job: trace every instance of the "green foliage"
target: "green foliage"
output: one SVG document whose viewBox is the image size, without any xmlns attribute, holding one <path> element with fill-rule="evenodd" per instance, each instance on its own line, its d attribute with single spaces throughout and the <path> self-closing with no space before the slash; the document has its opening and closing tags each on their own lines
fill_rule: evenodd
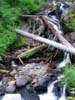
<svg viewBox="0 0 75 100">
<path fill-rule="evenodd" d="M 67 97 L 67 100 L 75 100 L 75 97 Z"/>
<path fill-rule="evenodd" d="M 19 4 L 23 12 L 28 14 L 37 12 L 39 10 L 46 6 L 48 0 L 19 0 Z"/>
<path fill-rule="evenodd" d="M 62 23 L 63 29 L 66 33 L 67 32 L 69 31 L 70 23 L 66 21 L 62 20 Z"/>
<path fill-rule="evenodd" d="M 69 31 L 69 30 L 71 26 L 74 32 L 75 30 L 75 12 L 69 12 L 69 16 L 68 14 L 69 18 L 69 20 L 65 21 L 67 20 L 62 20 L 62 25 L 65 32 Z"/>
<path fill-rule="evenodd" d="M 0 3 L 0 60 L 3 58 L 7 50 L 9 50 L 11 45 L 14 44 L 15 41 L 15 45 L 13 46 L 22 46 L 20 45 L 24 44 L 25 41 L 24 40 L 21 36 L 21 38 L 17 38 L 15 31 L 14 33 L 15 28 L 17 28 L 21 26 L 20 24 L 20 20 L 19 16 L 22 14 L 29 14 L 37 11 L 41 9 L 42 9 L 43 5 L 45 5 L 45 2 L 48 0 L 36 0 L 38 1 L 34 0 L 13 0 L 15 1 L 11 0 L 1 0 Z"/>
<path fill-rule="evenodd" d="M 75 30 L 75 12 L 70 12 L 69 16 L 70 16 L 71 21 L 74 32 Z"/>
<path fill-rule="evenodd" d="M 16 27 L 18 23 L 17 20 L 20 12 L 18 8 L 16 11 L 16 8 L 11 8 L 10 5 L 7 4 L 9 3 L 2 1 L 0 3 L 0 61 L 2 56 L 3 57 L 5 53 L 7 50 L 8 48 L 9 50 L 9 45 L 13 43 L 16 38 L 16 35 L 14 31 L 13 31 Z"/>
<path fill-rule="evenodd" d="M 14 46 L 9 48 L 11 48 L 11 49 L 23 46 L 27 41 L 27 38 L 23 37 L 19 35 L 18 36 L 17 34 L 16 39 L 12 45 Z"/>
<path fill-rule="evenodd" d="M 63 83 L 65 83 L 71 90 L 71 88 L 75 88 L 75 67 L 71 66 L 69 67 L 65 67 L 64 72 L 65 78 L 64 76 Z"/>
</svg>

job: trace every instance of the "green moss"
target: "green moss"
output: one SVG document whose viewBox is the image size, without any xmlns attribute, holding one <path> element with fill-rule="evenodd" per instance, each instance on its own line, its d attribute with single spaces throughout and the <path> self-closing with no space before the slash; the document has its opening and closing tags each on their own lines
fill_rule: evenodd
<svg viewBox="0 0 75 100">
<path fill-rule="evenodd" d="M 75 98 L 73 97 L 67 97 L 67 100 L 75 100 Z"/>
</svg>

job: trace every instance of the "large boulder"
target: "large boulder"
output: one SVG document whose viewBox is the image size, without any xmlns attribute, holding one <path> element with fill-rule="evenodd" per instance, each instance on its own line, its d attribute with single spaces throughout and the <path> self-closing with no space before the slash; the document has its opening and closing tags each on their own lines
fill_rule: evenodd
<svg viewBox="0 0 75 100">
<path fill-rule="evenodd" d="M 19 76 L 16 80 L 16 86 L 19 87 L 24 86 L 30 81 L 30 77 L 21 75 L 22 76 Z"/>
</svg>

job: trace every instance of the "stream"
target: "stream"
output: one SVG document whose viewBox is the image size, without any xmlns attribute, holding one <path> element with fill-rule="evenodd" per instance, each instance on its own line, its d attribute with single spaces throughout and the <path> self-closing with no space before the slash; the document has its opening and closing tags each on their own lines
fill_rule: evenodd
<svg viewBox="0 0 75 100">
<path fill-rule="evenodd" d="M 49 84 L 47 88 L 47 93 L 42 94 L 38 95 L 40 99 L 41 100 L 67 100 L 66 97 L 66 85 L 63 85 L 63 89 L 62 87 L 60 93 L 61 91 L 60 95 L 61 93 L 60 97 L 58 97 L 56 96 L 54 91 L 53 91 L 55 87 L 55 84 L 62 80 L 62 78 L 65 76 L 63 75 L 59 76 L 57 79 L 59 80 L 56 80 Z M 68 64 L 70 59 L 68 54 L 67 53 L 66 58 L 64 57 L 63 61 L 56 65 L 59 65 L 57 66 L 59 69 L 63 67 L 67 64 Z"/>
<path fill-rule="evenodd" d="M 60 75 L 55 78 L 57 79 L 51 82 L 51 80 L 50 82 L 48 78 L 48 82 L 49 81 L 47 86 L 48 87 L 44 87 L 47 88 L 47 93 L 46 91 L 43 93 L 42 94 L 43 90 L 40 95 L 39 93 L 41 89 L 38 91 L 38 96 L 37 93 L 35 93 L 33 88 L 31 87 L 26 88 L 26 87 L 21 88 L 18 90 L 16 91 L 18 91 L 17 94 L 19 92 L 21 95 L 22 96 L 20 97 L 20 95 L 18 95 L 19 97 L 18 98 L 23 98 L 21 99 L 24 100 L 67 100 L 66 97 L 66 85 L 63 84 L 62 88 L 60 85 L 60 92 L 59 90 L 60 93 L 57 92 L 59 91 L 55 91 L 55 88 L 59 88 L 57 86 L 58 83 L 59 85 L 61 81 L 64 77 L 64 75 L 60 74 L 62 75 Z M 69 63 L 70 57 L 69 59 L 69 54 L 67 53 L 66 55 L 64 54 L 65 57 L 64 58 L 60 63 L 56 64 L 57 70 L 59 70 L 65 66 L 65 65 Z M 37 62 L 37 64 L 27 65 L 23 70 L 25 74 L 26 71 L 24 71 L 26 67 L 26 69 L 27 71 L 27 66 L 29 71 L 29 66 L 31 70 L 33 68 L 34 68 L 35 65 L 37 67 L 38 65 L 39 70 L 42 66 L 43 69 L 44 67 L 44 66 L 42 62 L 38 64 Z M 6 95 L 2 98 L 4 99 L 0 99 L 1 100 L 9 100 L 7 99 L 11 97 L 9 96 L 10 94 L 9 95 L 5 94 Z M 15 62 L 16 61 L 11 61 L 11 64 L 14 69 L 16 66 L 17 66 Z M 19 86 L 23 83 L 21 82 L 20 84 L 20 81 L 22 81 L 22 79 L 20 79 L 19 83 L 15 85 L 17 85 Z M 35 85 L 38 83 L 36 83 L 32 85 L 34 86 L 38 87 Z M 12 98 L 15 98 L 14 95 L 11 95 Z M 37 73 L 37 70 L 34 69 L 35 73 Z M 33 80 L 34 82 L 33 83 L 37 81 L 35 79 Z M 14 82 L 11 83 L 10 81 L 11 85 L 14 85 L 12 83 Z M 57 65 L 60 65 L 60 67 L 58 66 L 57 68 Z M 40 68 L 39 68 L 39 64 L 41 67 Z M 10 91 L 10 88 L 7 89 Z M 41 78 L 40 83 L 42 80 Z M 45 84 L 44 82 L 43 86 Z M 63 62 L 63 67 L 62 65 Z M 13 100 L 13 99 L 9 99 L 12 100 Z M 31 66 L 33 65 L 33 67 Z M 24 78 L 23 80 L 24 81 Z M 57 94 L 59 95 L 56 95 Z"/>
<path fill-rule="evenodd" d="M 60 97 L 58 97 L 55 95 L 55 92 L 53 90 L 55 88 L 55 83 L 59 82 L 61 78 L 57 80 L 54 81 L 48 85 L 48 87 L 47 87 L 47 93 L 42 94 L 38 95 L 40 99 L 40 100 L 66 100 L 66 85 L 63 85 L 63 88 L 62 91 L 60 91 L 61 93 L 60 94 L 61 94 Z M 59 22 L 60 23 L 59 20 L 56 18 L 56 16 L 49 16 L 50 19 L 49 19 L 51 22 L 53 22 L 54 26 L 56 29 L 58 33 L 62 34 L 63 32 Z M 63 61 L 62 61 L 59 63 L 56 66 L 57 69 L 60 69 L 63 68 L 64 66 L 72 61 L 70 61 L 69 53 L 64 53 L 64 58 Z M 60 8 L 61 12 L 66 9 L 64 9 L 64 4 L 61 4 Z M 60 14 L 59 16 L 61 16 Z M 60 11 L 59 11 L 60 12 Z M 60 13 L 61 14 L 61 13 Z"/>
<path fill-rule="evenodd" d="M 42 94 L 38 95 L 40 99 L 41 100 L 67 100 L 66 97 L 66 85 L 63 85 L 63 88 L 59 87 L 61 88 L 60 91 L 61 89 L 60 94 L 60 96 L 58 98 L 55 94 L 55 91 L 53 91 L 55 87 L 55 84 L 62 80 L 62 78 L 65 76 L 63 75 L 57 77 L 58 80 L 56 80 L 49 84 L 47 88 L 47 93 Z M 64 52 L 64 58 L 62 62 L 61 60 L 61 62 L 57 64 L 57 69 L 62 69 L 60 68 L 66 67 L 64 66 L 68 64 L 71 63 L 70 58 L 68 53 L 65 54 Z"/>
<path fill-rule="evenodd" d="M 41 94 L 39 95 L 40 99 L 41 100 L 57 100 L 57 98 L 54 93 L 53 91 L 55 82 L 58 82 L 56 81 L 55 81 L 50 84 L 49 85 L 47 89 L 47 93 L 43 94 Z"/>
<path fill-rule="evenodd" d="M 40 100 L 66 100 L 66 94 L 65 89 L 66 91 L 66 86 L 64 84 L 63 89 L 61 92 L 61 96 L 58 98 L 53 91 L 53 90 L 55 86 L 53 85 L 60 80 L 57 80 L 55 81 L 50 84 L 49 85 L 47 89 L 47 93 L 44 94 L 40 94 L 40 96 L 39 94 Z"/>
<path fill-rule="evenodd" d="M 56 92 L 57 87 L 58 89 L 57 84 L 61 84 L 61 82 L 64 77 L 64 75 L 62 73 L 63 68 L 68 64 L 71 64 L 70 55 L 69 53 L 65 52 L 64 51 L 64 56 L 62 60 L 63 61 L 59 61 L 61 62 L 55 64 L 55 69 L 52 70 L 49 65 L 50 64 L 45 64 L 44 61 L 39 63 L 28 63 L 28 64 L 24 66 L 19 66 L 19 68 L 14 60 L 11 61 L 11 66 L 13 70 L 10 73 L 9 77 L 5 77 L 8 79 L 3 79 L 0 83 L 0 91 L 3 91 L 2 96 L 3 94 L 3 98 L 1 97 L 0 96 L 0 100 L 10 100 L 8 99 L 13 100 L 67 100 L 66 91 L 67 86 L 64 83 L 62 87 L 60 87 L 59 94 L 57 90 Z M 60 5 L 59 10 L 57 14 L 60 14 L 56 16 L 57 15 L 51 15 L 45 16 L 45 18 L 48 17 L 53 26 L 54 24 L 54 29 L 58 32 L 63 35 L 63 30 L 60 24 L 59 18 L 60 20 L 59 16 L 61 17 L 62 12 L 66 11 L 65 10 L 64 6 L 68 4 L 64 3 Z M 34 88 L 41 86 L 42 86 L 43 84 L 47 91 L 46 90 L 43 94 L 43 92 L 40 93 L 41 88 L 40 91 L 38 88 L 38 93 L 34 90 L 37 90 Z M 11 95 L 12 98 L 11 99 L 9 98 L 10 93 L 14 94 L 19 93 L 18 98 L 19 99 L 13 99 L 15 98 L 14 95 Z M 53 76 L 54 73 L 56 73 L 52 71 L 55 70 L 57 75 L 55 76 Z M 48 83 L 47 85 L 45 81 L 45 79 Z M 55 4 L 54 0 L 53 0 L 54 6 Z M 2 87 L 4 83 L 4 85 L 6 86 Z M 61 73 L 59 76 L 59 72 Z M 20 88 L 20 92 L 19 89 L 16 88 Z M 5 90 L 2 89 L 5 88 Z M 42 92 L 44 90 L 43 88 Z M 50 37 L 49 35 L 48 37 Z M 11 79 L 10 77 L 11 75 Z M 22 90 L 21 88 L 22 86 Z M 6 92 L 7 94 L 5 94 Z M 8 93 L 9 95 L 7 95 Z M 27 87 L 28 86 L 30 87 Z"/>
</svg>

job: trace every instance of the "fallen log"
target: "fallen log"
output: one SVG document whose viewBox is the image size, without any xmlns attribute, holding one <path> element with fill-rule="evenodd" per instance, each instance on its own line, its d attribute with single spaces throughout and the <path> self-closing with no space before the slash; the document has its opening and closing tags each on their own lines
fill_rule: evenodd
<svg viewBox="0 0 75 100">
<path fill-rule="evenodd" d="M 19 55 L 18 56 L 18 57 L 23 58 L 23 57 L 28 58 L 32 56 L 36 53 L 42 50 L 47 47 L 47 46 L 43 44 L 43 45 L 38 46 L 28 50 Z"/>
<path fill-rule="evenodd" d="M 32 34 L 31 34 L 27 32 L 22 30 L 16 29 L 15 31 L 19 34 L 25 37 L 27 37 L 34 40 L 41 42 L 54 47 L 61 50 L 71 53 L 75 55 L 75 48 L 68 46 L 60 43 L 54 42 L 56 41 L 49 40 L 45 38 Z"/>
<path fill-rule="evenodd" d="M 48 26 L 49 28 L 53 33 L 53 34 L 57 36 L 60 41 L 61 42 L 66 45 L 74 48 L 73 45 L 70 45 L 72 44 L 68 42 L 63 36 L 63 34 L 61 30 L 59 30 L 57 25 L 51 21 L 49 17 L 45 16 L 42 16 L 43 19 Z"/>
<path fill-rule="evenodd" d="M 9 71 L 8 70 L 0 69 L 0 73 L 9 73 Z"/>
<path fill-rule="evenodd" d="M 24 63 L 21 58 L 28 58 L 32 56 L 42 50 L 47 47 L 47 46 L 43 44 L 43 45 L 38 46 L 30 49 L 24 52 L 17 56 L 17 57 L 22 64 L 23 66 L 24 64 Z"/>
</svg>

